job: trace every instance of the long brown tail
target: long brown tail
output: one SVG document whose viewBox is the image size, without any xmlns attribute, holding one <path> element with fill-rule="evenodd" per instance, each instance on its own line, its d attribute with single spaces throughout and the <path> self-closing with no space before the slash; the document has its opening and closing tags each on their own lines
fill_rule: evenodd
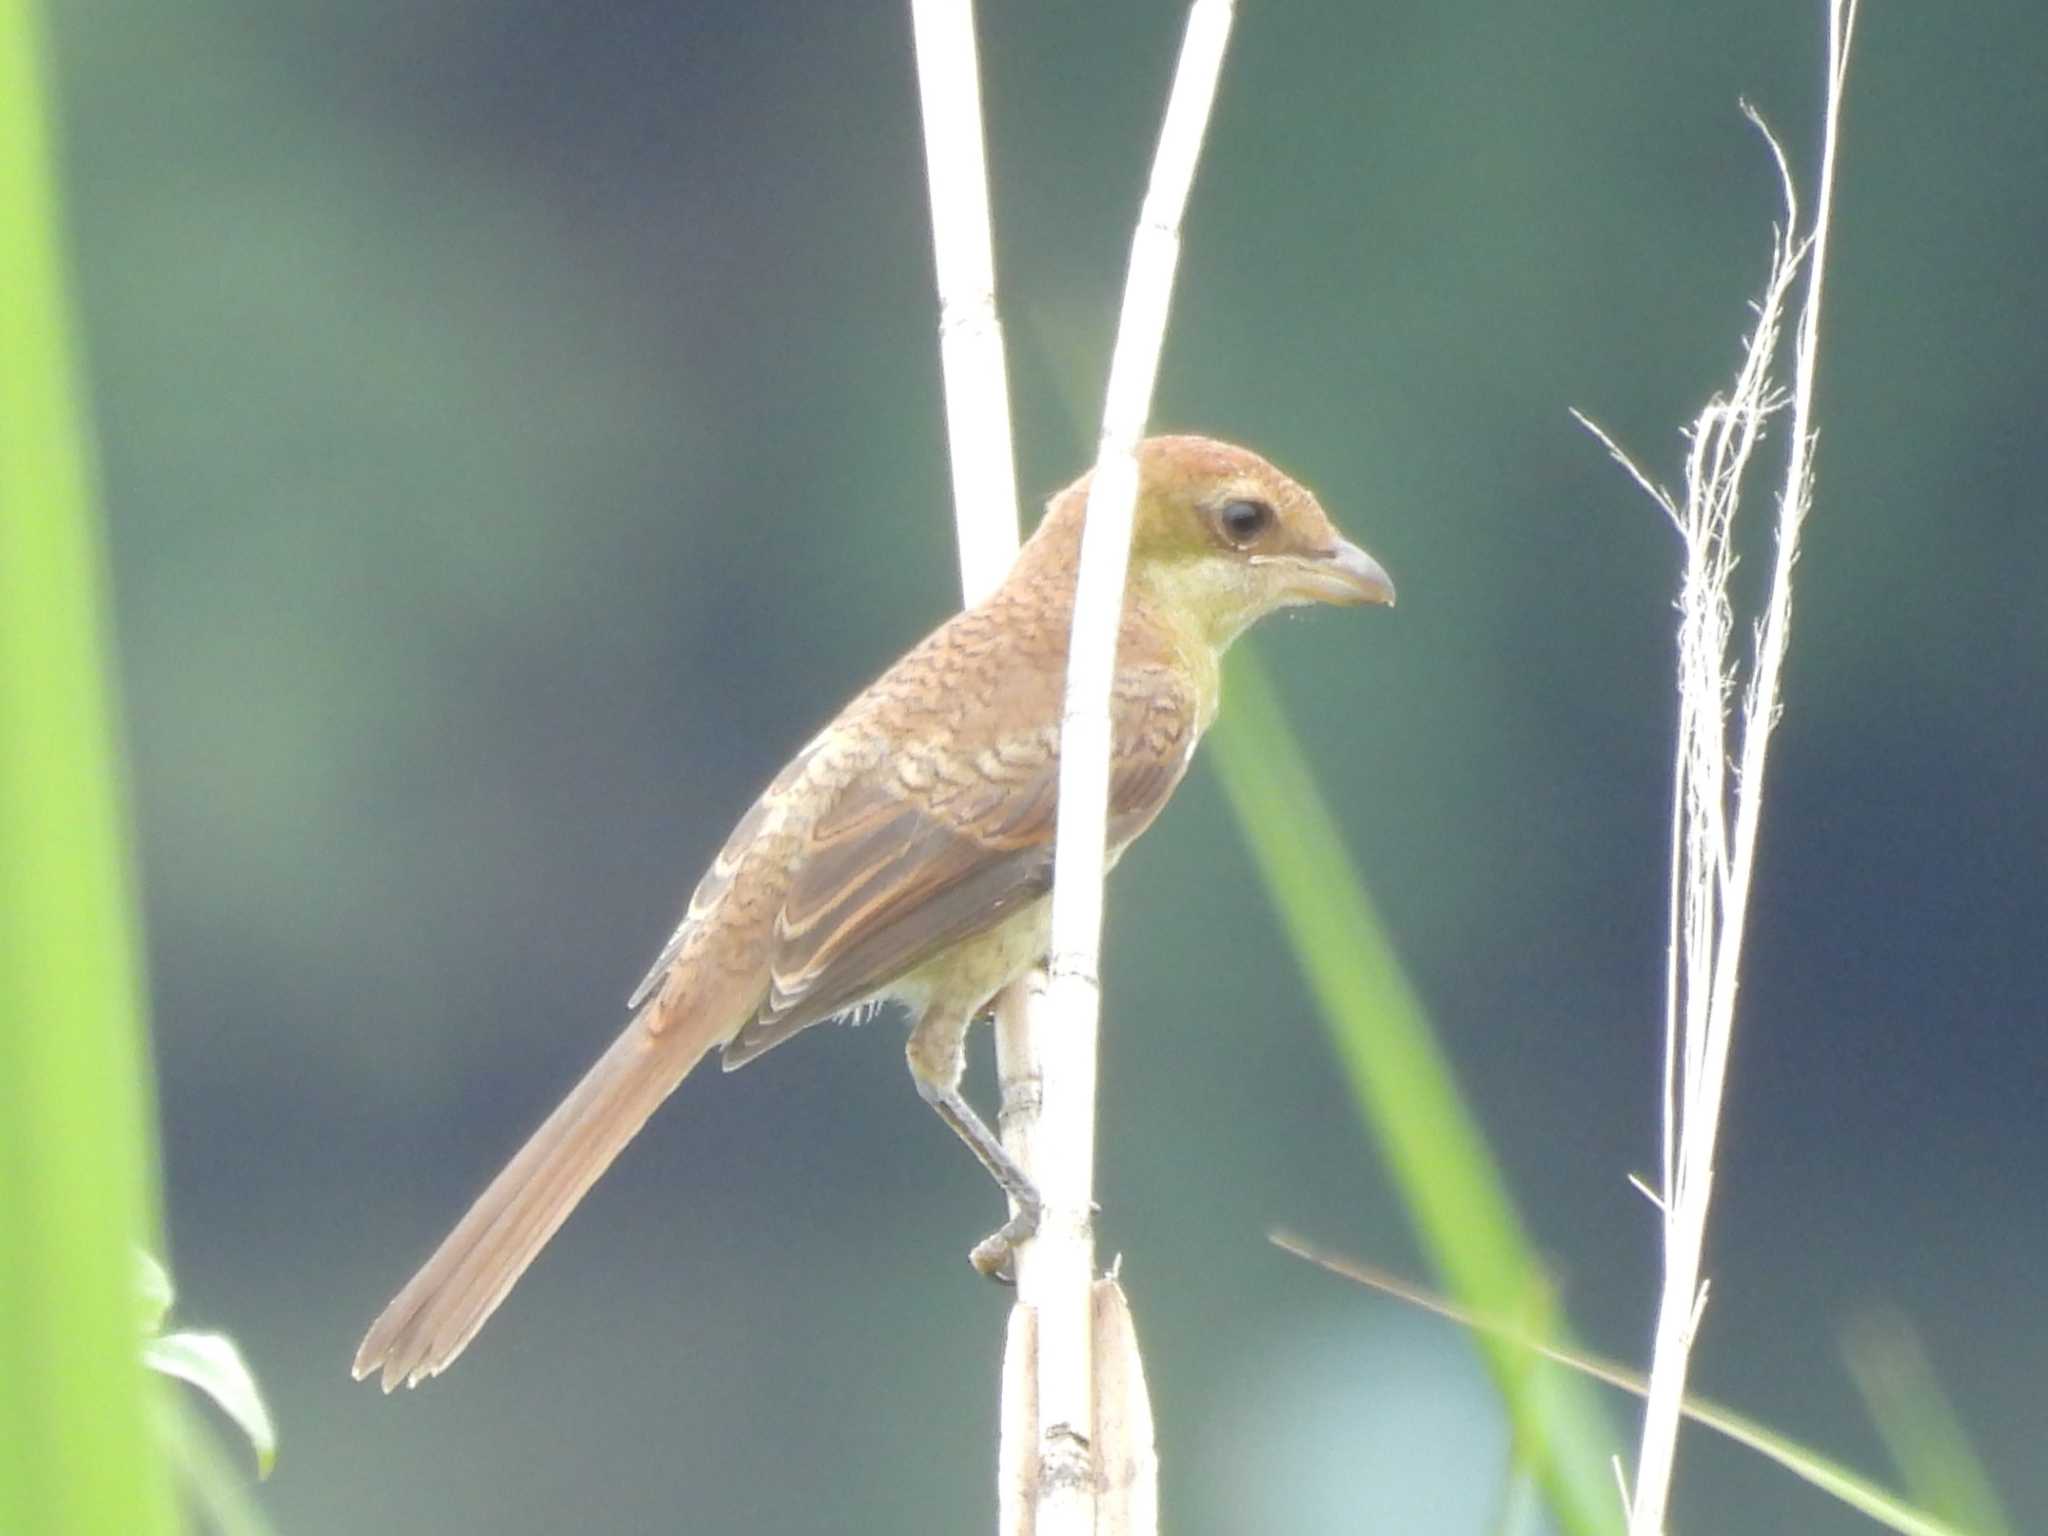
<svg viewBox="0 0 2048 1536">
<path fill-rule="evenodd" d="M 352 1362 L 356 1380 L 381 1369 L 384 1391 L 436 1375 L 457 1358 L 582 1197 L 654 1111 L 736 1021 L 716 1009 L 666 1010 L 659 996 L 648 1004 L 504 1168 L 421 1269 L 401 1290 L 371 1327 Z"/>
</svg>

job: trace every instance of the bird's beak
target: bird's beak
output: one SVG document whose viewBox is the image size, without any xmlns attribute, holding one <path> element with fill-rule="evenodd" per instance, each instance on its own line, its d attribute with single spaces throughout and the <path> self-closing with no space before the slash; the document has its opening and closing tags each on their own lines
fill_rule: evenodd
<svg viewBox="0 0 2048 1536">
<path fill-rule="evenodd" d="M 1345 605 L 1370 603 L 1393 606 L 1396 598 L 1394 583 L 1383 567 L 1360 547 L 1340 539 L 1333 548 L 1310 555 L 1285 557 L 1287 594 L 1297 601 Z"/>
</svg>

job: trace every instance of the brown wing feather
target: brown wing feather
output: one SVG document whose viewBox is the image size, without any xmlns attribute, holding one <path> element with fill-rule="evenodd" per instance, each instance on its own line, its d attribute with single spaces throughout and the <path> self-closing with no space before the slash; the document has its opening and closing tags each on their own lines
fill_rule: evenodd
<svg viewBox="0 0 2048 1536">
<path fill-rule="evenodd" d="M 797 784 L 825 739 L 822 735 L 808 743 L 783 769 L 742 817 L 694 891 L 683 918 L 648 971 L 628 998 L 628 1010 L 638 1010 L 666 979 L 686 946 L 696 922 L 717 903 L 729 888 L 774 802 Z"/>
<path fill-rule="evenodd" d="M 856 1006 L 953 944 L 985 931 L 1050 888 L 1059 760 L 1056 733 L 1045 729 L 964 748 L 957 733 L 947 749 L 909 747 L 850 782 L 813 827 L 775 925 L 769 996 L 758 1013 L 723 1050 L 727 1069 L 741 1065 L 812 1024 Z M 1148 668 L 1120 673 L 1114 706 L 1110 844 L 1118 850 L 1155 817 L 1183 776 L 1199 726 L 1195 698 L 1170 669 Z"/>
</svg>

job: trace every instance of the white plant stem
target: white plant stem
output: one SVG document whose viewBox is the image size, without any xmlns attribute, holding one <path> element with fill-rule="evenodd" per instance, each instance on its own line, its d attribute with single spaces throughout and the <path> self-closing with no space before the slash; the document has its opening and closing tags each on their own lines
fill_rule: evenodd
<svg viewBox="0 0 2048 1536">
<path fill-rule="evenodd" d="M 1132 253 L 1106 395 L 1101 442 L 1089 495 L 1075 599 L 1063 718 L 1047 1009 L 1057 1022 L 1057 1051 L 1041 1042 L 1040 1119 L 1035 1170 L 1044 1204 L 1039 1234 L 1018 1258 L 1020 1299 L 1036 1311 L 1040 1360 L 1038 1387 L 1041 1474 L 1035 1536 L 1094 1536 L 1101 1470 L 1095 1458 L 1093 1156 L 1100 987 L 1098 977 L 1111 736 L 1110 701 L 1138 481 L 1136 454 L 1149 414 L 1180 245 L 1179 231 L 1234 14 L 1230 0 L 1198 0 L 1193 4 Z"/>
<path fill-rule="evenodd" d="M 971 0 L 913 0 L 912 10 L 940 302 L 940 344 L 964 604 L 971 607 L 995 591 L 1017 555 L 1019 524 L 1003 336 L 996 299 L 992 230 Z"/>
<path fill-rule="evenodd" d="M 1755 323 L 1731 394 L 1711 402 L 1691 428 L 1683 505 L 1647 479 L 1597 426 L 1591 429 L 1674 521 L 1683 547 L 1678 660 L 1680 706 L 1675 771 L 1661 1185 L 1653 1197 L 1662 1217 L 1665 1263 L 1641 1441 L 1633 1481 L 1623 1480 L 1631 1536 L 1662 1536 L 1691 1353 L 1709 1293 L 1701 1269 L 1769 747 L 1781 709 L 1780 680 L 1791 618 L 1792 578 L 1812 493 L 1813 403 L 1825 258 L 1840 119 L 1857 0 L 1829 0 L 1829 63 L 1819 193 L 1812 231 L 1802 238 L 1795 192 L 1783 151 L 1753 110 L 1778 165 L 1787 208 Z M 1793 414 L 1784 483 L 1778 495 L 1775 560 L 1743 700 L 1739 747 L 1731 756 L 1727 715 L 1738 668 L 1731 659 L 1733 531 L 1744 476 L 1769 418 L 1789 403 Z M 1788 391 L 1772 373 L 1787 306 L 1802 268 L 1806 275 Z"/>
<path fill-rule="evenodd" d="M 1040 1229 L 1017 1253 L 1018 1299 L 1008 1329 L 998 1474 L 1001 1530 L 1008 1536 L 1146 1536 L 1156 1528 L 1155 1461 L 1144 1378 L 1127 1307 L 1113 1278 L 1096 1281 L 1092 1223 L 1099 952 L 1107 813 L 1110 696 L 1137 484 L 1135 453 L 1149 413 L 1179 247 L 1179 230 L 1233 17 L 1230 0 L 1195 0 L 1132 254 L 1078 576 L 1065 703 L 1049 980 L 1011 989 L 997 1012 L 1005 1142 L 1033 1177 L 1044 1201 Z M 996 586 L 1016 551 L 1015 490 L 993 264 L 970 0 L 913 0 L 942 311 L 941 337 L 964 588 L 971 604 Z M 1107 1363 L 1101 1383 L 1095 1374 L 1098 1349 Z"/>
</svg>

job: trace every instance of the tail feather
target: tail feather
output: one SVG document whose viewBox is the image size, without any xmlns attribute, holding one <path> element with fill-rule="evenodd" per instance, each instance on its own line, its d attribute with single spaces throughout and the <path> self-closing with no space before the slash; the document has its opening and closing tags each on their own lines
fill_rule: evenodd
<svg viewBox="0 0 2048 1536">
<path fill-rule="evenodd" d="M 373 1324 L 352 1362 L 357 1380 L 380 1370 L 384 1391 L 438 1374 L 456 1359 L 583 1196 L 655 1110 L 735 1021 L 720 1018 L 718 1010 L 692 1008 L 690 1018 L 677 1018 L 656 998 L 640 1013 L 485 1190 L 465 1216 Z"/>
</svg>

